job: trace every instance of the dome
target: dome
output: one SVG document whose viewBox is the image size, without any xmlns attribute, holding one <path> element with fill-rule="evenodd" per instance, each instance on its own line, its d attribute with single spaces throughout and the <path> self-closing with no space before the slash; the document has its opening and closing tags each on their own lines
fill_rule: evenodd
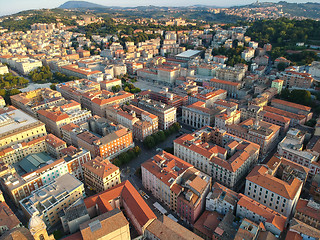
<svg viewBox="0 0 320 240">
<path fill-rule="evenodd" d="M 42 219 L 37 215 L 33 215 L 30 219 L 29 221 L 29 225 L 28 226 L 31 233 L 33 234 L 39 231 L 40 230 L 46 229 L 46 226 Z"/>
</svg>

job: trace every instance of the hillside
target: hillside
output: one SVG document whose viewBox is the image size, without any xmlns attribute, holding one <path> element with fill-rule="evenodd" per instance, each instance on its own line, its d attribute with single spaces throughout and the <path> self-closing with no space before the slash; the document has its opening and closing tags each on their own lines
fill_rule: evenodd
<svg viewBox="0 0 320 240">
<path fill-rule="evenodd" d="M 59 8 L 64 9 L 68 9 L 85 8 L 106 8 L 106 6 L 85 1 L 68 1 L 63 4 L 59 6 Z"/>
</svg>

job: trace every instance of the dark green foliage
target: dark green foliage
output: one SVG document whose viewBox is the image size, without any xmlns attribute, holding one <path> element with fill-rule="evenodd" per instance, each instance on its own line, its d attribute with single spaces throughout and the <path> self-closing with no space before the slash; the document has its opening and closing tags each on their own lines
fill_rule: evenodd
<svg viewBox="0 0 320 240">
<path fill-rule="evenodd" d="M 119 154 L 117 158 L 113 159 L 113 164 L 119 167 L 123 165 L 128 163 L 135 158 L 141 153 L 141 149 L 137 146 L 134 146 L 136 147 L 130 149 L 127 151 L 120 154 Z"/>
<path fill-rule="evenodd" d="M 28 75 L 32 80 L 33 82 L 37 83 L 41 83 L 48 82 L 52 81 L 53 77 L 53 75 L 49 67 L 50 66 L 41 66 L 43 67 L 38 67 L 38 68 L 31 71 Z"/>
<path fill-rule="evenodd" d="M 219 47 L 221 48 L 215 49 L 213 50 L 213 54 L 216 55 L 224 55 L 228 57 L 228 61 L 225 63 L 230 66 L 234 66 L 235 64 L 242 63 L 246 64 L 247 62 L 243 59 L 241 58 L 241 54 L 244 49 L 245 49 L 244 47 L 240 47 L 227 49 L 223 47 Z"/>
<path fill-rule="evenodd" d="M 292 102 L 304 105 L 310 106 L 310 105 L 312 102 L 311 94 L 309 91 L 305 90 L 293 90 L 285 89 L 281 91 L 280 97 L 283 99 Z"/>
<path fill-rule="evenodd" d="M 26 79 L 22 77 L 15 76 L 11 73 L 7 73 L 9 74 L 0 75 L 0 89 L 20 88 L 27 86 L 27 85 L 29 81 Z"/>
</svg>

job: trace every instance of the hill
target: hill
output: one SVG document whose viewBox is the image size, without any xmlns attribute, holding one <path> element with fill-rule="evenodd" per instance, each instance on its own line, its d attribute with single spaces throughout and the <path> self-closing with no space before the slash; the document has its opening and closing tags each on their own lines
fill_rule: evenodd
<svg viewBox="0 0 320 240">
<path fill-rule="evenodd" d="M 85 8 L 106 8 L 106 6 L 85 1 L 68 1 L 58 7 L 64 9 L 68 9 Z"/>
</svg>

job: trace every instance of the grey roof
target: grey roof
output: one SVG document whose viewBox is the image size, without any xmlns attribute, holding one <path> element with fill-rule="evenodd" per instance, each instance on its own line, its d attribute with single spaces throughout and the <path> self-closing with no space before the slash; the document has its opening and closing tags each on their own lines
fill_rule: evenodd
<svg viewBox="0 0 320 240">
<path fill-rule="evenodd" d="M 40 152 L 42 153 L 31 154 L 24 158 L 19 162 L 15 166 L 18 171 L 18 173 L 25 174 L 40 168 L 47 165 L 48 164 L 52 162 L 49 162 L 54 160 L 54 159 L 44 152 Z M 17 169 L 18 166 L 19 169 Z"/>
</svg>

